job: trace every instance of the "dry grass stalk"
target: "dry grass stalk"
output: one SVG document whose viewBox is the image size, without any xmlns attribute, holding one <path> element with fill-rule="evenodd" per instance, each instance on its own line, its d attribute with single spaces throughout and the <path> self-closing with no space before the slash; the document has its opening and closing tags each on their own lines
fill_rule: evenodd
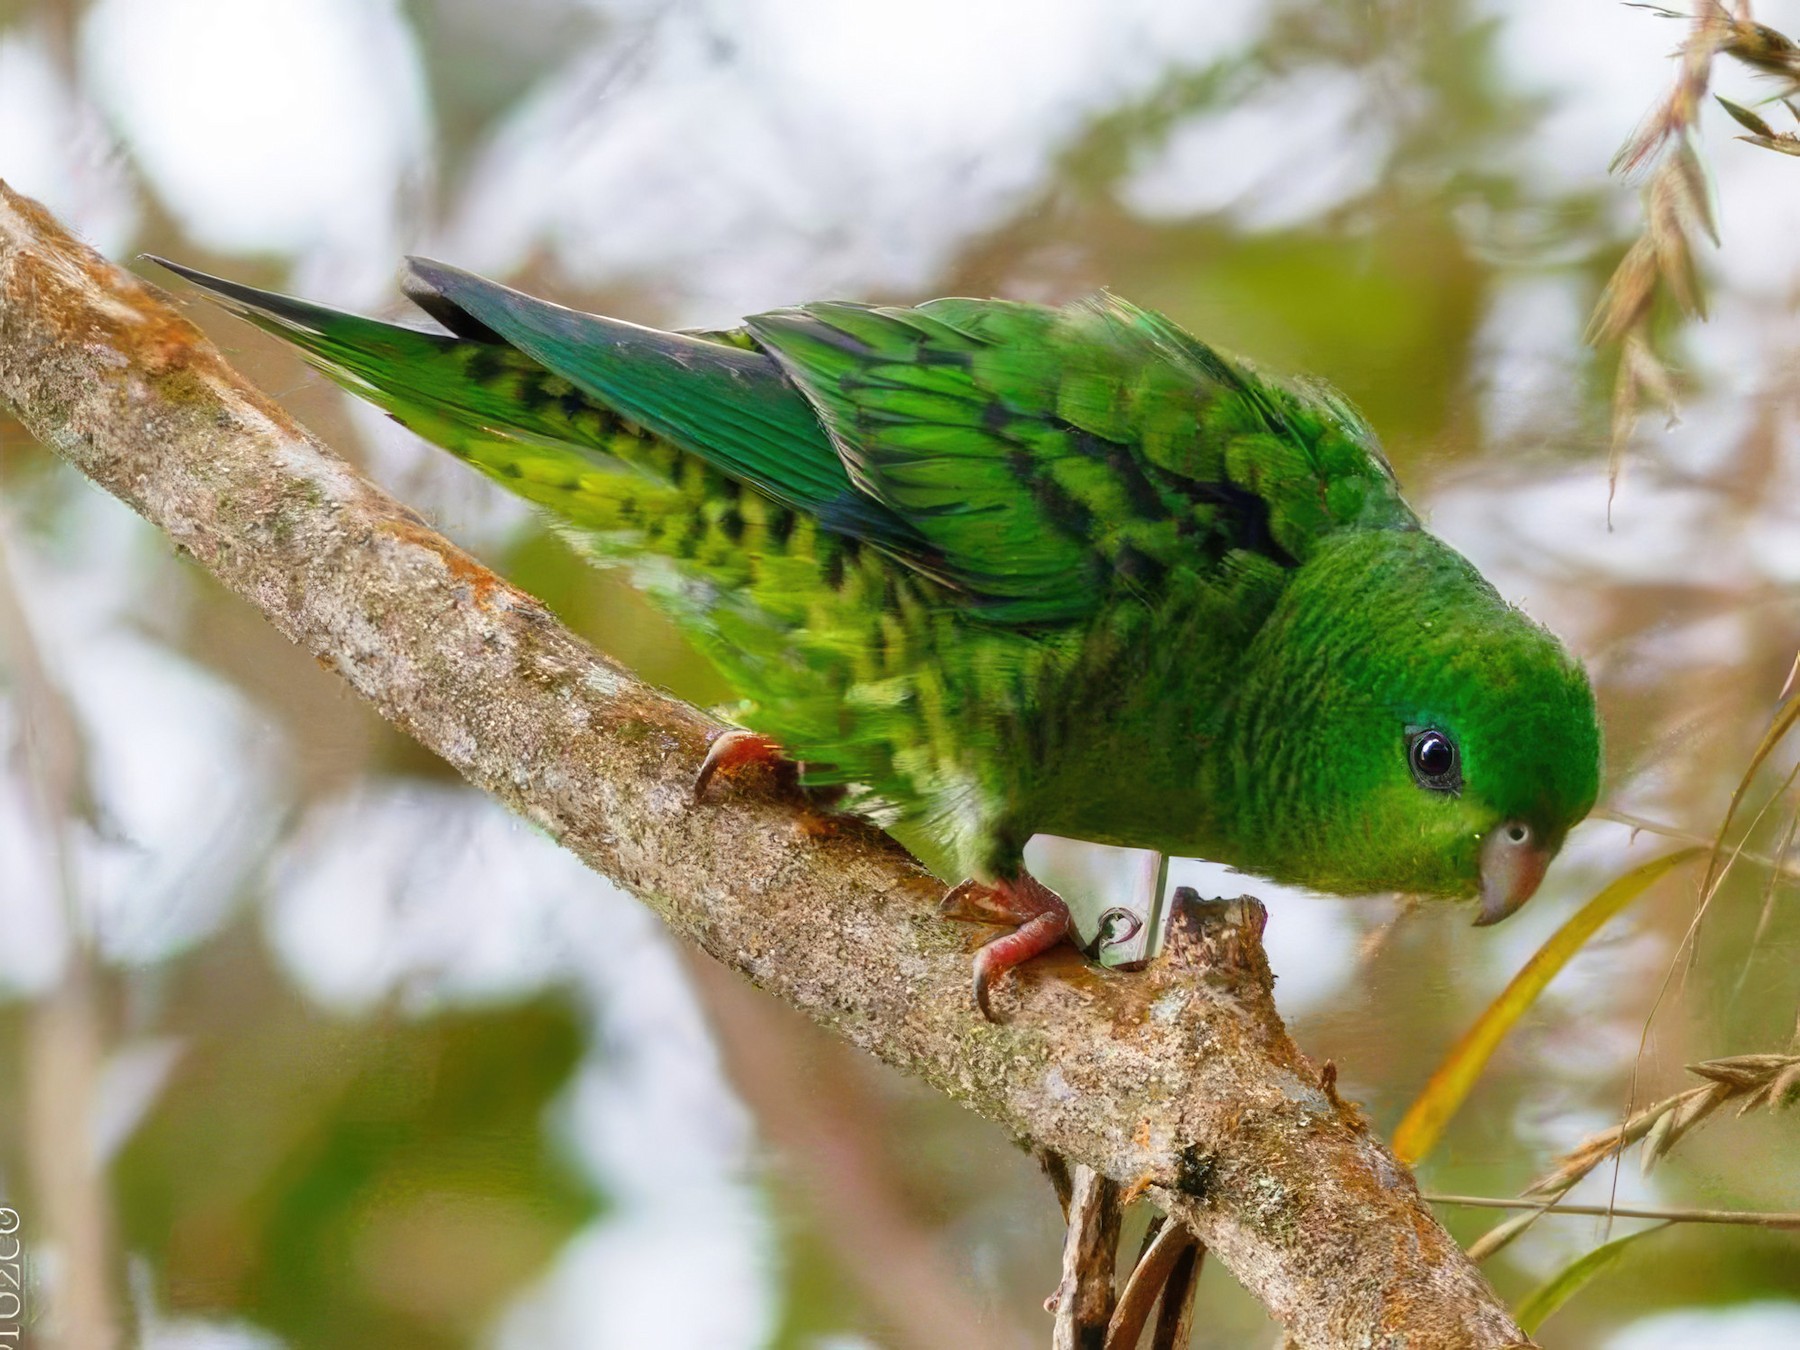
<svg viewBox="0 0 1800 1350">
<path fill-rule="evenodd" d="M 1720 96 L 1715 96 L 1715 100 L 1742 126 L 1752 134 L 1737 137 L 1737 139 L 1784 154 L 1800 155 L 1800 133 L 1777 131 L 1755 112 Z M 1783 98 L 1782 104 L 1800 121 L 1800 111 L 1790 99 Z"/>
<path fill-rule="evenodd" d="M 1756 929 L 1749 945 L 1743 970 L 1739 977 L 1738 988 L 1742 988 L 1748 976 L 1751 956 L 1760 949 L 1772 922 L 1781 882 L 1786 871 L 1786 861 L 1792 849 L 1797 828 L 1800 828 L 1800 813 L 1790 812 L 1784 822 L 1774 854 L 1780 865 L 1768 870 L 1763 889 L 1763 901 Z"/>
<path fill-rule="evenodd" d="M 1196 1298 L 1206 1249 L 1197 1242 L 1179 1258 L 1165 1285 L 1151 1341 L 1151 1350 L 1185 1350 L 1191 1343 Z"/>
<path fill-rule="evenodd" d="M 1633 842 L 1639 833 L 1712 848 L 1717 845 L 1717 835 L 1652 819 L 1612 807 L 1602 806 L 1592 812 L 1590 818 L 1610 821 L 1627 827 L 1633 831 Z M 1790 859 L 1790 838 L 1770 852 L 1760 852 L 1746 848 L 1736 851 L 1737 862 L 1755 865 L 1769 875 L 1771 882 L 1800 880 L 1800 864 Z"/>
<path fill-rule="evenodd" d="M 1705 1080 L 1699 1085 L 1664 1099 L 1634 1114 L 1620 1126 L 1590 1137 L 1563 1159 L 1558 1168 L 1524 1190 L 1524 1196 L 1553 1200 L 1564 1195 L 1599 1164 L 1642 1141 L 1642 1169 L 1647 1173 L 1688 1133 L 1729 1103 L 1737 1103 L 1739 1116 L 1758 1109 L 1783 1109 L 1800 1096 L 1800 1055 L 1764 1054 L 1734 1056 L 1690 1065 L 1687 1070 Z"/>
<path fill-rule="evenodd" d="M 1728 11 L 1718 0 L 1704 0 L 1690 18 L 1689 32 L 1676 53 L 1681 63 L 1676 83 L 1615 157 L 1613 170 L 1630 176 L 1646 170 L 1644 229 L 1617 266 L 1597 304 L 1586 335 L 1590 345 L 1620 347 L 1614 392 L 1609 467 L 1609 506 L 1617 485 L 1624 449 L 1646 402 L 1662 408 L 1672 421 L 1678 411 L 1674 379 L 1653 346 L 1652 320 L 1659 295 L 1668 294 L 1684 315 L 1705 318 L 1705 303 L 1694 260 L 1694 241 L 1699 232 L 1718 243 L 1705 172 L 1694 135 L 1710 84 L 1714 60 L 1722 54 L 1787 83 L 1783 95 L 1800 91 L 1800 47 L 1782 33 L 1751 19 L 1747 1 Z M 1720 100 L 1754 135 L 1744 138 L 1784 153 L 1800 153 L 1800 135 L 1777 133 L 1753 113 Z M 1677 12 L 1650 5 L 1638 5 L 1666 17 L 1684 17 Z"/>
<path fill-rule="evenodd" d="M 1564 1158 L 1556 1170 L 1528 1186 L 1516 1202 L 1464 1196 L 1436 1196 L 1434 1202 L 1495 1207 L 1516 1207 L 1525 1210 L 1490 1230 L 1467 1249 L 1470 1259 L 1479 1263 L 1506 1247 L 1548 1214 L 1598 1213 L 1611 1217 L 1659 1218 L 1667 1222 L 1733 1223 L 1769 1227 L 1793 1227 L 1796 1215 L 1722 1211 L 1639 1209 L 1617 1206 L 1564 1206 L 1559 1201 L 1580 1181 L 1602 1163 L 1642 1141 L 1642 1167 L 1646 1173 L 1689 1132 L 1731 1101 L 1739 1102 L 1739 1116 L 1760 1107 L 1784 1108 L 1800 1095 L 1800 1055 L 1752 1054 L 1702 1062 L 1688 1068 L 1706 1081 L 1631 1115 L 1622 1125 L 1589 1138 Z"/>
<path fill-rule="evenodd" d="M 1709 85 L 1712 62 L 1717 55 L 1728 55 L 1759 73 L 1787 80 L 1794 90 L 1800 89 L 1800 46 L 1775 29 L 1753 20 L 1747 0 L 1742 0 L 1730 10 L 1717 0 L 1703 0 L 1691 17 L 1656 5 L 1634 4 L 1666 18 L 1690 18 L 1690 33 L 1674 54 L 1681 59 L 1681 69 L 1674 87 L 1617 155 L 1612 168 L 1630 175 L 1649 163 L 1668 141 L 1684 135 L 1695 125 Z"/>
</svg>

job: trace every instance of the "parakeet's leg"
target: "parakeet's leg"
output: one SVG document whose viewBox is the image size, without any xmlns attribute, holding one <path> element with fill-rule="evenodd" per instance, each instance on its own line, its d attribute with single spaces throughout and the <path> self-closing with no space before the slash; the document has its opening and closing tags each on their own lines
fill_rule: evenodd
<svg viewBox="0 0 1800 1350">
<path fill-rule="evenodd" d="M 720 773 L 730 775 L 744 766 L 755 764 L 778 766 L 787 764 L 778 745 L 768 737 L 742 729 L 729 729 L 719 734 L 711 743 L 693 786 L 693 795 L 696 801 L 702 798 L 713 779 Z"/>
<path fill-rule="evenodd" d="M 972 962 L 973 992 L 976 1003 L 986 1020 L 995 1021 L 989 1002 L 990 984 L 1002 974 L 1061 943 L 1070 932 L 1070 912 L 1062 898 L 1021 868 L 1016 875 L 989 884 L 967 879 L 950 890 L 940 904 L 940 912 L 947 917 L 984 922 L 1015 923 L 1015 931 L 993 939 L 978 950 Z"/>
</svg>

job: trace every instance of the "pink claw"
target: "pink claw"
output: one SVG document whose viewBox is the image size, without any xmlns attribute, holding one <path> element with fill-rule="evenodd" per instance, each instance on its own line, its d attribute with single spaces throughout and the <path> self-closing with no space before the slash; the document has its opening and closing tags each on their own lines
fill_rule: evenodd
<svg viewBox="0 0 1800 1350">
<path fill-rule="evenodd" d="M 782 762 L 780 747 L 768 737 L 743 729 L 731 729 L 721 733 L 712 741 L 693 785 L 693 796 L 696 801 L 702 799 L 712 780 L 722 772 L 728 775 L 744 766 L 754 764 L 778 764 Z"/>
<path fill-rule="evenodd" d="M 1008 971 L 1057 945 L 1068 936 L 1071 924 L 1068 907 L 1056 893 L 1025 872 L 992 884 L 966 880 L 947 893 L 940 905 L 940 912 L 948 917 L 994 923 L 1014 923 L 1016 929 L 993 939 L 977 950 L 972 963 L 972 987 L 975 1002 L 986 1020 L 997 1021 L 990 1007 L 990 990 L 994 981 Z"/>
</svg>

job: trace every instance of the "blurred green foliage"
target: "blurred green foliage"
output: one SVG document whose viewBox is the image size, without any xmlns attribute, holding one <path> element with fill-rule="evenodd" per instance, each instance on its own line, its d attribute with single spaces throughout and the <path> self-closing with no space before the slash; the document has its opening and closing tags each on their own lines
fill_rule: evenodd
<svg viewBox="0 0 1800 1350">
<path fill-rule="evenodd" d="M 489 1323 L 519 1284 L 535 1275 L 574 1231 L 599 1213 L 599 1198 L 546 1128 L 549 1102 L 566 1086 L 583 1049 L 582 1028 L 567 1000 L 553 993 L 505 1006 L 408 1015 L 395 1007 L 357 1018 L 332 1017 L 295 991 L 271 968 L 256 935 L 241 928 L 215 939 L 159 991 L 166 1007 L 157 1028 L 183 1047 L 172 1077 L 114 1166 L 123 1240 L 155 1263 L 170 1311 L 245 1315 L 295 1346 L 442 1348 L 466 1343 L 469 1330 Z"/>
</svg>

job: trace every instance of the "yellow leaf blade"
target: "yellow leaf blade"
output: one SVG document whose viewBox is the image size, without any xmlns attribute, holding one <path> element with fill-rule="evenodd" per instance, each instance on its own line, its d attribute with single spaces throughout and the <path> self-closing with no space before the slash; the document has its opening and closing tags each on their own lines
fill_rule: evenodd
<svg viewBox="0 0 1800 1350">
<path fill-rule="evenodd" d="M 1393 1136 L 1393 1150 L 1409 1166 L 1416 1165 L 1436 1143 L 1503 1038 L 1555 976 L 1603 925 L 1643 894 L 1668 872 L 1708 854 L 1710 850 L 1696 845 L 1649 860 L 1614 879 L 1576 912 L 1533 956 L 1452 1048 L 1407 1112 Z"/>
<path fill-rule="evenodd" d="M 1703 906 L 1710 896 L 1722 872 L 1725 852 L 1725 838 L 1760 768 L 1800 718 L 1800 696 L 1791 696 L 1777 711 L 1759 743 L 1731 796 L 1725 816 L 1720 825 L 1705 880 L 1702 885 Z M 1800 671 L 1800 656 L 1796 657 L 1796 669 Z"/>
</svg>

